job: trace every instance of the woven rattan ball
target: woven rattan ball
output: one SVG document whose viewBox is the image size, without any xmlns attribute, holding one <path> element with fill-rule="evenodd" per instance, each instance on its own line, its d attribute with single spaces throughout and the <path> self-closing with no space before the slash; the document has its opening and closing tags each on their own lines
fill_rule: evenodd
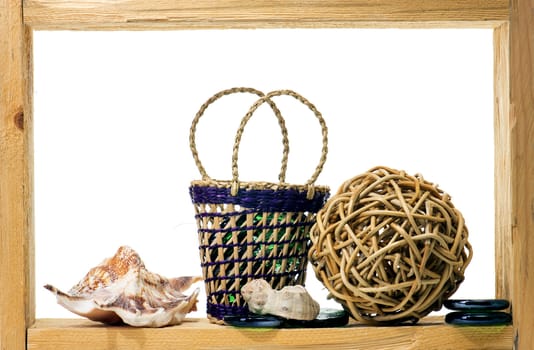
<svg viewBox="0 0 534 350">
<path fill-rule="evenodd" d="M 464 272 L 472 257 L 472 250 L 468 240 L 468 232 L 462 215 L 453 205 L 449 196 L 432 183 L 425 181 L 421 175 L 411 176 L 402 171 L 381 167 L 376 167 L 345 182 L 338 191 L 317 214 L 317 220 L 310 232 L 312 243 L 309 254 L 309 259 L 318 278 L 329 291 L 330 295 L 346 309 L 355 320 L 366 323 L 383 324 L 407 322 L 416 322 L 432 311 L 440 309 L 443 301 L 455 292 L 464 278 Z"/>
</svg>

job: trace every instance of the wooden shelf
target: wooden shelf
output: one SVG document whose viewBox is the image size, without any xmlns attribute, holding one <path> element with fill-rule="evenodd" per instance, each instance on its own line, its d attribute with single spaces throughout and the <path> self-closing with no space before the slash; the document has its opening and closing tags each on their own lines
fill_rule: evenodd
<svg viewBox="0 0 534 350">
<path fill-rule="evenodd" d="M 12 350 L 37 349 L 96 349 L 274 349 L 294 348 L 383 349 L 527 349 L 534 345 L 534 276 L 534 237 L 534 61 L 534 3 L 530 0 L 301 0 L 297 1 L 249 0 L 120 0 L 2 0 L 0 8 L 0 203 L 0 283 L 3 287 L 0 297 L 0 349 Z M 81 320 L 35 320 L 35 283 L 33 199 L 33 80 L 32 32 L 40 29 L 118 30 L 143 29 L 250 28 L 419 27 L 476 27 L 494 28 L 495 177 L 496 297 L 511 299 L 514 306 L 514 327 L 454 327 L 445 325 L 441 319 L 427 319 L 415 326 L 378 328 L 353 324 L 345 328 L 321 329 L 246 330 L 213 325 L 202 319 L 189 321 L 180 326 L 160 329 L 135 329 L 127 327 L 108 327 Z"/>
<path fill-rule="evenodd" d="M 459 327 L 445 324 L 442 317 L 427 317 L 417 324 L 398 327 L 372 327 L 352 323 L 348 326 L 339 328 L 307 329 L 266 329 L 238 328 L 212 324 L 206 319 L 190 319 L 178 326 L 162 328 L 135 328 L 126 326 L 112 327 L 89 321 L 76 319 L 39 319 L 28 330 L 28 349 L 41 350 L 102 350 L 106 349 L 125 350 L 206 349 L 296 349 L 364 349 L 368 350 L 421 349 L 512 349 L 512 326 L 470 327 Z"/>
<path fill-rule="evenodd" d="M 498 23 L 509 20 L 510 8 L 508 0 L 427 0 L 423 1 L 383 0 L 366 0 L 296 1 L 240 0 L 224 1 L 128 0 L 120 1 L 88 0 L 25 0 L 24 5 L 24 23 L 36 29 L 134 29 L 233 28 L 327 27 L 392 27 L 405 26 L 428 27 L 434 26 L 445 27 L 479 27 L 494 28 Z"/>
</svg>

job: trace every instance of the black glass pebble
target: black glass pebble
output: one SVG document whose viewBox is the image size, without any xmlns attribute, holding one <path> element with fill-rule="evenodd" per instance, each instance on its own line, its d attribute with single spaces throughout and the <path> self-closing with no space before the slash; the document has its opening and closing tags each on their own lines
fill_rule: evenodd
<svg viewBox="0 0 534 350">
<path fill-rule="evenodd" d="M 443 305 L 448 309 L 452 310 L 461 311 L 491 311 L 504 310 L 509 308 L 510 304 L 508 300 L 502 299 L 451 299 L 444 301 Z"/>
<path fill-rule="evenodd" d="M 226 315 L 223 319 L 226 324 L 237 327 L 265 328 L 276 328 L 281 326 L 283 322 L 283 319 L 274 316 L 266 315 L 256 315 L 252 314 L 247 316 L 232 316 Z"/>
<path fill-rule="evenodd" d="M 512 323 L 512 317 L 509 313 L 497 311 L 483 312 L 461 312 L 458 311 L 449 313 L 445 317 L 445 322 L 449 324 L 457 325 L 476 326 L 483 326 L 506 325 Z"/>
<path fill-rule="evenodd" d="M 348 324 L 349 319 L 349 315 L 346 311 L 338 309 L 333 309 L 325 308 L 320 310 L 320 312 L 316 318 L 316 319 L 307 321 L 287 319 L 284 323 L 284 327 L 297 328 L 297 327 L 308 328 L 316 328 L 339 327 L 344 326 Z"/>
<path fill-rule="evenodd" d="M 345 310 L 325 308 L 320 310 L 320 312 L 314 320 L 303 320 L 287 319 L 275 316 L 267 315 L 259 315 L 251 314 L 247 316 L 224 316 L 224 322 L 229 325 L 239 327 L 264 328 L 315 328 L 338 327 L 347 325 L 349 320 L 349 315 Z"/>
</svg>

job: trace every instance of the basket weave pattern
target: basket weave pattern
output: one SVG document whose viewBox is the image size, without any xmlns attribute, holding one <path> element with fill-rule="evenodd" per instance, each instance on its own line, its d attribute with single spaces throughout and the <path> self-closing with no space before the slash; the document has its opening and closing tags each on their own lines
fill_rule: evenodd
<svg viewBox="0 0 534 350">
<path fill-rule="evenodd" d="M 275 288 L 280 289 L 287 285 L 304 284 L 309 243 L 309 230 L 314 221 L 314 215 L 324 203 L 324 196 L 319 193 L 312 201 L 306 200 L 306 192 L 293 190 L 291 195 L 274 189 L 269 197 L 265 190 L 240 190 L 237 196 L 231 196 L 228 188 L 208 188 L 198 187 L 193 183 L 191 189 L 194 200 L 198 229 L 201 264 L 208 295 L 207 312 L 214 320 L 221 319 L 226 315 L 243 315 L 249 313 L 240 294 L 241 287 L 252 279 L 263 278 Z M 211 203 L 203 203 L 202 197 L 211 197 Z M 221 203 L 213 203 L 213 198 L 221 199 Z M 291 202 L 302 202 L 292 207 Z"/>
<path fill-rule="evenodd" d="M 338 191 L 317 214 L 317 221 L 310 233 L 312 244 L 309 255 L 314 271 L 333 297 L 347 309 L 355 320 L 366 323 L 397 323 L 407 321 L 415 322 L 432 311 L 440 309 L 443 301 L 454 293 L 464 278 L 464 271 L 472 258 L 472 250 L 468 240 L 468 231 L 461 214 L 452 204 L 448 195 L 419 175 L 411 176 L 404 172 L 382 167 L 377 167 L 344 183 Z"/>
<path fill-rule="evenodd" d="M 249 313 L 240 291 L 242 286 L 254 279 L 263 278 L 277 290 L 287 285 L 304 284 L 310 242 L 309 231 L 315 220 L 315 214 L 324 204 L 329 194 L 328 187 L 313 185 L 326 159 L 326 126 L 322 117 L 315 107 L 301 96 L 290 90 L 275 91 L 265 95 L 256 90 L 245 88 L 236 88 L 223 91 L 215 95 L 204 104 L 193 121 L 190 140 L 193 156 L 202 175 L 202 180 L 191 181 L 190 194 L 194 205 L 198 231 L 200 256 L 207 297 L 207 314 L 211 322 L 221 323 L 225 315 L 245 315 Z M 260 97 L 244 117 L 236 135 L 232 159 L 232 180 L 225 181 L 210 179 L 199 160 L 194 141 L 197 121 L 210 103 L 228 94 L 243 92 L 254 93 Z M 283 137 L 284 151 L 278 183 L 264 182 L 239 182 L 238 163 L 239 144 L 245 125 L 255 111 L 262 103 L 268 103 L 278 119 Z M 286 184 L 285 176 L 289 148 L 284 120 L 271 98 L 280 95 L 288 95 L 307 105 L 314 113 L 323 128 L 323 150 L 318 167 L 307 183 L 300 185 Z"/>
</svg>

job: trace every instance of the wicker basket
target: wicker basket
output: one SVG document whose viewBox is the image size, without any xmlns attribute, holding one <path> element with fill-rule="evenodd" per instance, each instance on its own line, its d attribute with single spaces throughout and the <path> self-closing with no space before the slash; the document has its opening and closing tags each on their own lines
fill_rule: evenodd
<svg viewBox="0 0 534 350">
<path fill-rule="evenodd" d="M 261 92 L 248 88 L 234 88 L 217 93 L 202 106 L 192 122 L 190 137 L 191 152 L 203 179 L 191 182 L 190 193 L 194 205 L 198 230 L 200 256 L 207 297 L 207 315 L 210 322 L 221 323 L 226 315 L 241 316 L 249 313 L 240 292 L 242 286 L 253 279 L 262 278 L 269 282 L 273 288 L 278 289 L 287 285 L 304 284 L 309 244 L 309 230 L 314 222 L 316 213 L 325 203 L 329 195 L 328 187 L 314 185 L 326 159 L 327 151 L 327 128 L 322 116 L 313 105 L 300 95 L 290 90 L 274 91 L 264 96 Z M 225 95 L 245 92 L 260 96 L 242 120 L 235 137 L 232 159 L 232 181 L 215 180 L 209 177 L 199 159 L 195 143 L 196 125 L 208 106 Z M 242 134 L 247 123 L 259 106 L 268 102 L 278 119 L 283 137 L 284 148 L 279 183 L 261 182 L 241 182 L 238 175 L 238 152 Z M 303 185 L 292 185 L 285 182 L 288 154 L 287 132 L 284 121 L 272 98 L 281 95 L 291 96 L 306 105 L 316 116 L 321 126 L 323 146 L 319 163 L 310 179 Z"/>
</svg>

